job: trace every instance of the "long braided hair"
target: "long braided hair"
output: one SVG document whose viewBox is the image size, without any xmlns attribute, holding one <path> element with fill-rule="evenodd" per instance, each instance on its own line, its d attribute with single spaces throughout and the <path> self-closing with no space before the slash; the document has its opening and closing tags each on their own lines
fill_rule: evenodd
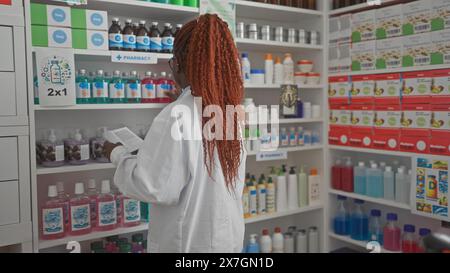
<svg viewBox="0 0 450 273">
<path fill-rule="evenodd" d="M 227 127 L 226 106 L 230 105 L 235 107 L 241 104 L 244 91 L 238 52 L 227 24 L 216 15 L 210 14 L 205 14 L 183 26 L 176 36 L 174 43 L 174 55 L 179 65 L 179 69 L 185 74 L 187 82 L 191 87 L 193 95 L 202 98 L 203 108 L 212 105 L 220 106 L 223 113 L 223 136 L 227 136 Z M 211 178 L 214 165 L 214 153 L 216 149 L 227 188 L 235 185 L 238 169 L 241 162 L 241 141 L 237 138 L 238 134 L 240 119 L 239 115 L 235 115 L 232 121 L 234 125 L 233 140 L 226 139 L 222 140 L 207 140 L 203 138 L 204 163 Z M 207 120 L 203 118 L 203 129 Z"/>
</svg>

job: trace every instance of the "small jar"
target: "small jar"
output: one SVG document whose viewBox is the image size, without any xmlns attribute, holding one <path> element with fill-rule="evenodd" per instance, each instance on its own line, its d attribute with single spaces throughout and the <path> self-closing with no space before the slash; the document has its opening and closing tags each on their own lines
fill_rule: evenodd
<svg viewBox="0 0 450 273">
<path fill-rule="evenodd" d="M 248 36 L 249 39 L 258 40 L 258 28 L 257 24 L 252 23 L 252 24 L 249 25 Z"/>
<path fill-rule="evenodd" d="M 312 117 L 312 104 L 309 102 L 305 102 L 303 105 L 303 117 L 306 119 L 311 119 Z"/>
<path fill-rule="evenodd" d="M 236 38 L 240 38 L 241 39 L 245 38 L 245 24 L 243 22 L 239 22 L 238 24 L 237 22 L 236 29 Z"/>
<path fill-rule="evenodd" d="M 306 80 L 307 74 L 305 73 L 300 72 L 296 72 L 295 75 L 295 82 L 296 84 L 302 86 L 300 85 L 304 85 L 306 84 Z"/>
<path fill-rule="evenodd" d="M 295 28 L 289 28 L 288 31 L 288 43 L 296 43 L 298 39 L 297 38 L 297 32 Z"/>
<path fill-rule="evenodd" d="M 271 39 L 271 29 L 270 25 L 264 25 L 263 27 L 262 25 L 261 32 L 261 39 L 265 41 L 270 41 Z"/>
<path fill-rule="evenodd" d="M 298 70 L 302 72 L 303 73 L 308 73 L 312 72 L 313 68 L 313 62 L 308 60 L 301 60 L 297 62 L 297 64 Z"/>
<path fill-rule="evenodd" d="M 301 44 L 307 44 L 307 31 L 303 29 L 299 29 L 298 32 L 298 43 Z"/>
<path fill-rule="evenodd" d="M 308 73 L 307 75 L 306 84 L 309 85 L 318 85 L 320 82 L 320 73 Z"/>
<path fill-rule="evenodd" d="M 284 40 L 284 31 L 283 27 L 279 26 L 281 27 L 276 27 L 275 30 L 275 41 L 279 42 L 283 42 Z"/>
<path fill-rule="evenodd" d="M 311 31 L 310 34 L 309 44 L 314 45 L 319 45 L 319 33 L 316 31 Z"/>
<path fill-rule="evenodd" d="M 90 158 L 89 147 L 89 141 L 83 138 L 82 134 L 81 134 L 79 129 L 77 129 L 72 137 L 68 139 L 64 140 L 64 149 L 66 161 L 70 164 L 75 165 L 83 165 L 88 163 Z"/>
<path fill-rule="evenodd" d="M 260 85 L 264 85 L 265 81 L 265 70 L 259 69 L 251 69 L 251 84 Z"/>
</svg>

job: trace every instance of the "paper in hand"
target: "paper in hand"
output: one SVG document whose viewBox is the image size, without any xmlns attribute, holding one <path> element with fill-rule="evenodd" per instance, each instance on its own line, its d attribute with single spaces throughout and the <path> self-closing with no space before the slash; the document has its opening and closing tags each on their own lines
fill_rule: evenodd
<svg viewBox="0 0 450 273">
<path fill-rule="evenodd" d="M 143 144 L 144 141 L 130 130 L 126 127 L 118 129 L 115 130 L 107 131 L 105 135 L 106 140 L 112 143 L 121 143 L 127 151 L 127 152 L 131 153 L 136 151 L 140 149 L 140 148 Z"/>
</svg>

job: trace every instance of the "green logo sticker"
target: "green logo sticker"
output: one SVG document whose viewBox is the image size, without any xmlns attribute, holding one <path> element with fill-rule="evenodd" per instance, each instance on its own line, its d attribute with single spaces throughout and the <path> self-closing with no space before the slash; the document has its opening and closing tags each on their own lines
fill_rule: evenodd
<svg viewBox="0 0 450 273">
<path fill-rule="evenodd" d="M 394 117 L 390 117 L 388 120 L 388 124 L 391 126 L 395 126 L 397 123 L 396 118 Z"/>
<path fill-rule="evenodd" d="M 388 93 L 390 95 L 396 95 L 396 88 L 392 86 L 390 88 L 389 86 Z"/>
<path fill-rule="evenodd" d="M 425 127 L 426 125 L 426 119 L 423 117 L 419 117 L 417 120 L 417 125 L 420 127 Z"/>
</svg>

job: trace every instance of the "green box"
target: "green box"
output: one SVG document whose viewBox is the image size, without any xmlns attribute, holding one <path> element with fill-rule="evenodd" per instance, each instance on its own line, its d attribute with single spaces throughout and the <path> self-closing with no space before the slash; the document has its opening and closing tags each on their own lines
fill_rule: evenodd
<svg viewBox="0 0 450 273">
<path fill-rule="evenodd" d="M 32 25 L 32 46 L 45 47 L 68 48 L 72 48 L 72 39 L 71 30 L 68 28 L 47 26 L 42 26 Z"/>
<path fill-rule="evenodd" d="M 31 24 L 34 25 L 47 25 L 47 5 L 43 4 L 33 3 L 31 3 L 31 9 L 30 7 L 31 15 Z"/>
<path fill-rule="evenodd" d="M 106 11 L 92 10 L 81 9 L 75 8 L 71 8 L 71 27 L 75 29 L 103 30 L 106 31 L 108 30 L 108 14 Z"/>
<path fill-rule="evenodd" d="M 71 21 L 71 16 L 70 7 L 43 4 L 31 3 L 30 14 L 31 12 L 31 25 L 43 25 L 59 27 L 70 27 Z"/>
<path fill-rule="evenodd" d="M 87 49 L 87 35 L 86 30 L 82 29 L 72 29 L 72 47 L 76 49 Z"/>
<path fill-rule="evenodd" d="M 32 30 L 32 44 L 33 46 L 46 47 L 48 46 L 48 27 L 46 26 L 41 26 L 33 25 L 31 26 Z"/>
<path fill-rule="evenodd" d="M 74 29 L 85 29 L 87 28 L 86 21 L 86 13 L 84 9 L 80 9 L 72 8 L 71 11 L 71 27 Z"/>
</svg>

